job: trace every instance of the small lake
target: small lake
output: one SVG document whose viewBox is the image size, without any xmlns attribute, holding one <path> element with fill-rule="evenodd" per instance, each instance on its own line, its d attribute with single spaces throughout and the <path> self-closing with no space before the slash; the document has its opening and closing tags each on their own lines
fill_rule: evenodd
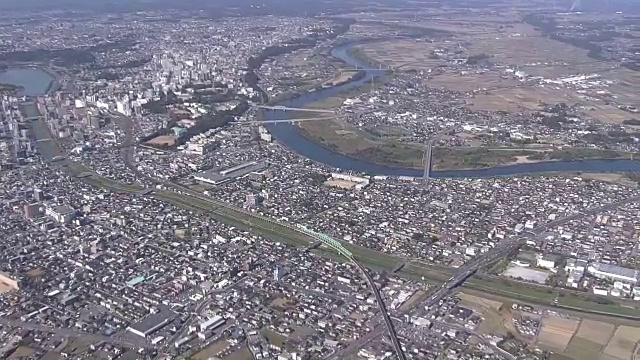
<svg viewBox="0 0 640 360">
<path fill-rule="evenodd" d="M 0 84 L 10 84 L 22 87 L 23 89 L 17 93 L 18 95 L 31 96 L 36 96 L 45 94 L 50 88 L 55 78 L 43 70 L 36 68 L 11 68 L 5 71 L 0 71 Z"/>
</svg>

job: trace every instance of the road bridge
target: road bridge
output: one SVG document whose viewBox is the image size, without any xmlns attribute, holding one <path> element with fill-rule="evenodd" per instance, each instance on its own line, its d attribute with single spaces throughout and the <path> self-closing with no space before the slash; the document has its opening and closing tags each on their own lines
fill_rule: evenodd
<svg viewBox="0 0 640 360">
<path fill-rule="evenodd" d="M 329 113 L 334 113 L 334 111 L 332 110 L 320 109 L 308 108 L 304 108 L 288 107 L 280 105 L 273 106 L 263 105 L 256 105 L 256 108 L 259 108 L 267 110 L 282 111 L 297 111 L 308 112 Z"/>
<path fill-rule="evenodd" d="M 230 122 L 230 124 L 239 125 L 244 125 L 253 126 L 265 124 L 289 123 L 299 122 L 314 121 L 323 121 L 332 120 L 335 118 L 332 116 L 326 116 L 324 117 L 300 118 L 282 119 L 272 120 L 242 121 L 238 121 Z"/>
</svg>

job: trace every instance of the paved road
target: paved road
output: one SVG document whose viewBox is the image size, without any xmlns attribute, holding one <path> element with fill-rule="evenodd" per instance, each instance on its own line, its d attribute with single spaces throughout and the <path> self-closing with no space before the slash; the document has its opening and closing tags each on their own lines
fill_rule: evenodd
<svg viewBox="0 0 640 360">
<path fill-rule="evenodd" d="M 353 261 L 363 274 L 370 286 L 378 304 L 381 313 L 394 348 L 394 349 L 399 360 L 406 360 L 406 357 L 400 343 L 393 323 L 386 308 L 386 306 L 378 288 L 377 287 L 373 279 L 367 269 L 359 263 L 354 260 Z"/>
</svg>

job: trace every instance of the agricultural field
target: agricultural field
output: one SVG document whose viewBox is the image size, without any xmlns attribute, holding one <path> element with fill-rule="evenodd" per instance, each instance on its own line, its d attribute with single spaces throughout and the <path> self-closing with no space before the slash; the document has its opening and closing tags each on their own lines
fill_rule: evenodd
<svg viewBox="0 0 640 360">
<path fill-rule="evenodd" d="M 475 111 L 533 112 L 539 110 L 543 104 L 564 103 L 581 106 L 582 114 L 607 123 L 619 124 L 635 116 L 617 106 L 639 106 L 638 99 L 640 92 L 640 73 L 603 61 L 588 57 L 588 50 L 545 37 L 539 30 L 521 21 L 521 16 L 515 12 L 508 12 L 501 16 L 477 13 L 473 16 L 457 14 L 448 14 L 430 18 L 408 20 L 400 14 L 383 14 L 380 24 L 399 22 L 406 26 L 427 28 L 449 32 L 446 36 L 432 38 L 427 41 L 414 39 L 374 42 L 357 46 L 358 50 L 368 57 L 397 70 L 421 70 L 425 81 L 430 86 L 459 92 L 466 106 Z M 489 62 L 498 65 L 493 68 L 460 71 L 448 61 L 453 58 L 463 61 L 469 57 L 484 54 Z M 599 74 L 598 81 L 585 90 L 582 86 L 546 82 L 575 76 Z M 507 69 L 520 71 L 538 80 L 522 82 L 507 73 Z M 572 15 L 557 19 L 559 23 L 572 26 L 586 20 Z M 526 7 L 525 3 L 517 7 Z"/>
<path fill-rule="evenodd" d="M 578 328 L 580 321 L 575 319 L 562 318 L 554 316 L 543 317 L 540 333 L 539 332 L 538 341 L 543 345 L 551 349 L 556 350 L 561 352 L 564 351 Z"/>
<path fill-rule="evenodd" d="M 631 359 L 633 355 L 640 337 L 640 328 L 621 325 L 618 327 L 613 336 L 607 345 L 604 350 L 604 354 L 620 359 Z"/>
</svg>

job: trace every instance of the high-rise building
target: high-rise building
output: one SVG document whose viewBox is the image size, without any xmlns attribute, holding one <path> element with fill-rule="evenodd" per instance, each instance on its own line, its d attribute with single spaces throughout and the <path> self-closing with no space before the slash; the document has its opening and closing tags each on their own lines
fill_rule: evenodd
<svg viewBox="0 0 640 360">
<path fill-rule="evenodd" d="M 284 267 L 283 267 L 280 265 L 276 265 L 275 269 L 274 270 L 274 281 L 279 281 L 284 277 L 286 273 Z"/>
<path fill-rule="evenodd" d="M 34 189 L 34 191 L 33 195 L 35 200 L 39 202 L 44 201 L 45 198 L 44 193 L 41 189 Z"/>
<path fill-rule="evenodd" d="M 40 205 L 37 203 L 33 203 L 29 204 L 24 205 L 24 215 L 26 219 L 31 219 L 38 218 L 40 215 Z"/>
</svg>

